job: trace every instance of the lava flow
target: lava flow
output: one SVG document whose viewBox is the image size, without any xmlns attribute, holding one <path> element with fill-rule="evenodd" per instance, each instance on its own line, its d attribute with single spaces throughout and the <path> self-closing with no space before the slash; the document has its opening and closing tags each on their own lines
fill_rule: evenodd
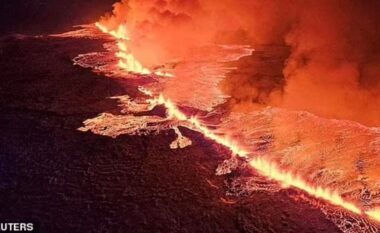
<svg viewBox="0 0 380 233">
<path fill-rule="evenodd" d="M 310 184 L 302 178 L 289 171 L 282 170 L 273 162 L 269 161 L 262 157 L 257 157 L 249 158 L 250 153 L 239 146 L 239 143 L 224 136 L 217 135 L 213 132 L 198 119 L 193 116 L 189 117 L 179 110 L 173 102 L 167 99 L 165 99 L 163 95 L 159 95 L 159 97 L 148 101 L 153 105 L 164 105 L 167 110 L 168 117 L 187 122 L 191 124 L 190 128 L 203 134 L 207 138 L 211 139 L 217 143 L 226 147 L 235 155 L 247 159 L 251 167 L 267 178 L 277 181 L 284 187 L 292 187 L 303 191 L 314 197 L 322 199 L 332 204 L 343 208 L 351 212 L 359 215 L 364 214 L 377 221 L 380 221 L 380 210 L 374 209 L 365 211 L 361 210 L 358 206 L 353 203 L 346 201 L 340 196 L 338 192 L 327 188 Z M 140 90 L 151 97 L 152 93 L 141 88 Z"/>
<path fill-rule="evenodd" d="M 211 139 L 217 143 L 226 147 L 235 155 L 249 160 L 249 164 L 261 174 L 271 179 L 278 181 L 285 187 L 292 187 L 297 188 L 306 192 L 312 196 L 323 199 L 335 205 L 343 207 L 345 209 L 357 214 L 361 214 L 362 212 L 359 207 L 356 206 L 352 203 L 344 201 L 342 197 L 338 193 L 327 188 L 316 186 L 315 187 L 309 184 L 300 177 L 293 175 L 293 173 L 289 171 L 282 171 L 275 163 L 268 161 L 263 158 L 255 157 L 252 159 L 248 157 L 250 153 L 240 147 L 238 143 L 224 136 L 217 135 L 205 126 L 195 117 L 188 117 L 175 106 L 172 101 L 165 99 L 161 94 L 159 97 L 149 101 L 155 105 L 164 105 L 167 110 L 168 118 L 175 118 L 181 121 L 185 121 L 191 123 L 192 129 L 202 133 L 207 138 Z M 146 94 L 151 95 L 150 91 L 142 91 Z M 371 213 L 371 217 L 377 214 L 375 213 Z"/>
<path fill-rule="evenodd" d="M 365 215 L 377 221 L 380 221 L 380 211 L 375 209 L 371 210 L 365 210 L 353 203 L 344 200 L 337 191 L 327 188 L 311 184 L 304 179 L 292 172 L 280 168 L 276 163 L 267 160 L 263 157 L 257 157 L 240 146 L 238 142 L 229 138 L 224 135 L 217 134 L 211 130 L 198 119 L 193 116 L 188 116 L 179 109 L 174 102 L 166 98 L 161 94 L 157 97 L 150 91 L 144 88 L 139 90 L 151 98 L 147 100 L 151 106 L 164 105 L 167 111 L 167 117 L 173 119 L 184 122 L 192 129 L 201 133 L 206 137 L 228 148 L 234 155 L 245 158 L 249 163 L 251 167 L 267 178 L 277 181 L 284 187 L 292 187 L 303 191 L 316 198 L 322 199 L 336 206 L 338 206 L 354 214 Z M 115 54 L 119 59 L 119 68 L 133 73 L 137 73 L 145 75 L 151 74 L 162 75 L 166 73 L 157 72 L 153 72 L 143 66 L 132 54 L 128 49 L 127 44 L 129 39 L 128 35 L 128 31 L 125 25 L 121 25 L 115 30 L 110 30 L 102 24 L 98 23 L 96 25 L 101 31 L 115 37 L 119 51 Z"/>
</svg>

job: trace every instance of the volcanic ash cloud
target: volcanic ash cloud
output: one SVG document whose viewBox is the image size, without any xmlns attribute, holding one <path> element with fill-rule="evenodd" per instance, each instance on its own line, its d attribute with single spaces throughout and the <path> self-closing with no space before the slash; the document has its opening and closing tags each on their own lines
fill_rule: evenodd
<svg viewBox="0 0 380 233">
<path fill-rule="evenodd" d="M 193 48 L 213 43 L 226 43 L 260 45 L 273 45 L 288 46 L 290 50 L 289 56 L 283 60 L 283 80 L 280 87 L 269 90 L 261 89 L 252 84 L 252 78 L 246 78 L 244 82 L 238 82 L 241 87 L 237 95 L 232 95 L 240 109 L 248 108 L 253 104 L 271 105 L 296 110 L 305 110 L 325 117 L 354 120 L 370 126 L 380 125 L 379 112 L 380 97 L 379 72 L 379 59 L 380 37 L 379 33 L 380 17 L 377 13 L 380 9 L 380 3 L 376 1 L 330 0 L 312 1 L 290 0 L 276 0 L 266 1 L 252 0 L 239 2 L 230 0 L 213 1 L 209 0 L 201 1 L 192 0 L 180 1 L 167 0 L 151 1 L 124 0 L 115 4 L 113 14 L 103 17 L 101 22 L 111 29 L 123 24 L 128 27 L 130 38 L 129 47 L 134 56 L 145 66 L 150 67 L 158 66 L 164 63 L 185 59 L 191 52 Z M 224 84 L 236 89 L 236 82 L 233 80 Z M 265 82 L 276 82 L 269 77 Z"/>
</svg>

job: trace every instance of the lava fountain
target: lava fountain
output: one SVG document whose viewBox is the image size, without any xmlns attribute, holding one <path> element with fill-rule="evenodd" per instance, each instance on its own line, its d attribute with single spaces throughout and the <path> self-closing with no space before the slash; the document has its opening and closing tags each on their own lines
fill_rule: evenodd
<svg viewBox="0 0 380 233">
<path fill-rule="evenodd" d="M 119 51 L 114 55 L 119 59 L 118 63 L 118 67 L 128 72 L 145 75 L 154 74 L 161 76 L 166 76 L 170 77 L 172 74 L 159 70 L 153 72 L 144 66 L 135 58 L 131 52 L 128 47 L 128 43 L 130 39 L 128 35 L 128 31 L 126 25 L 119 25 L 117 30 L 110 30 L 99 22 L 95 23 L 95 24 L 98 29 L 104 33 L 108 34 L 117 40 L 117 46 Z"/>
</svg>

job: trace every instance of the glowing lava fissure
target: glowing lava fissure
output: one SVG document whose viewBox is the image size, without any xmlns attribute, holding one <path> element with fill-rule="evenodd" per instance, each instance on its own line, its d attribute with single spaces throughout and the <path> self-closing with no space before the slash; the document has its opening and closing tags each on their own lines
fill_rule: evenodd
<svg viewBox="0 0 380 233">
<path fill-rule="evenodd" d="M 353 203 L 344 200 L 337 191 L 328 188 L 317 186 L 311 184 L 301 177 L 292 172 L 280 168 L 277 164 L 262 157 L 249 156 L 251 154 L 240 146 L 238 142 L 231 139 L 223 135 L 219 135 L 213 132 L 198 119 L 193 116 L 189 117 L 179 110 L 173 102 L 161 95 L 159 97 L 150 100 L 150 103 L 154 105 L 164 105 L 167 110 L 168 117 L 173 118 L 190 123 L 190 128 L 201 133 L 201 134 L 217 143 L 226 147 L 235 155 L 244 158 L 249 162 L 250 166 L 260 173 L 262 175 L 278 182 L 284 187 L 292 187 L 303 191 L 314 197 L 324 200 L 336 206 L 338 206 L 355 214 L 363 215 L 363 213 L 372 219 L 380 222 L 380 210 L 375 208 L 370 210 L 364 211 Z M 152 93 L 147 90 L 141 89 L 142 92 L 152 97 Z"/>
<path fill-rule="evenodd" d="M 118 67 L 128 72 L 147 75 L 151 74 L 155 74 L 161 76 L 165 76 L 169 77 L 173 75 L 164 71 L 158 70 L 153 72 L 149 69 L 143 66 L 133 55 L 129 49 L 127 44 L 130 39 L 128 35 L 128 31 L 125 25 L 119 25 L 117 30 L 110 30 L 98 22 L 94 24 L 99 30 L 106 34 L 110 35 L 117 40 L 117 46 L 119 51 L 114 55 L 119 59 L 118 63 Z"/>
<path fill-rule="evenodd" d="M 168 118 L 175 119 L 186 123 L 189 128 L 198 132 L 217 143 L 226 147 L 235 155 L 246 159 L 251 167 L 265 177 L 276 181 L 284 187 L 292 187 L 303 191 L 316 198 L 322 199 L 333 205 L 338 206 L 352 213 L 360 215 L 365 215 L 377 221 L 380 221 L 380 210 L 375 208 L 368 210 L 364 210 L 355 204 L 345 200 L 337 191 L 324 187 L 311 184 L 301 177 L 290 171 L 279 167 L 276 163 L 268 160 L 263 157 L 254 156 L 246 150 L 236 141 L 223 134 L 218 134 L 211 130 L 197 118 L 194 116 L 188 116 L 179 109 L 171 100 L 166 98 L 161 94 L 157 97 L 150 91 L 144 88 L 140 88 L 141 92 L 150 97 L 147 101 L 153 107 L 159 105 L 165 106 Z M 119 60 L 119 68 L 129 72 L 146 75 L 153 74 L 161 76 L 172 76 L 171 74 L 159 71 L 153 72 L 143 66 L 133 55 L 128 49 L 127 44 L 129 38 L 126 26 L 121 25 L 115 30 L 110 30 L 99 23 L 95 25 L 104 33 L 111 35 L 117 42 L 117 46 L 119 50 L 115 55 Z"/>
</svg>

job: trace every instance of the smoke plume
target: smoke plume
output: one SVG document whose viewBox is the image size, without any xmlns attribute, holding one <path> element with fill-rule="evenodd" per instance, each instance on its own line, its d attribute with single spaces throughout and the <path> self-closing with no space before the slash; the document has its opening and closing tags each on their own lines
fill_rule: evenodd
<svg viewBox="0 0 380 233">
<path fill-rule="evenodd" d="M 127 25 L 131 39 L 129 47 L 137 59 L 147 66 L 155 66 L 168 62 L 184 59 L 194 48 L 212 43 L 227 43 L 250 44 L 254 46 L 266 45 L 274 48 L 287 47 L 289 51 L 280 64 L 272 68 L 282 70 L 279 77 L 265 76 L 260 84 L 255 83 L 255 70 L 238 79 L 227 79 L 222 86 L 231 96 L 234 109 L 249 110 L 253 106 L 262 106 L 271 105 L 296 110 L 305 110 L 324 117 L 354 120 L 367 125 L 380 126 L 380 19 L 380 3 L 375 0 L 360 1 L 350 0 L 324 0 L 314 1 L 292 0 L 248 0 L 244 1 L 228 0 L 213 1 L 209 0 L 125 0 L 115 4 L 113 14 L 103 17 L 101 21 L 111 29 L 121 24 Z"/>
</svg>

